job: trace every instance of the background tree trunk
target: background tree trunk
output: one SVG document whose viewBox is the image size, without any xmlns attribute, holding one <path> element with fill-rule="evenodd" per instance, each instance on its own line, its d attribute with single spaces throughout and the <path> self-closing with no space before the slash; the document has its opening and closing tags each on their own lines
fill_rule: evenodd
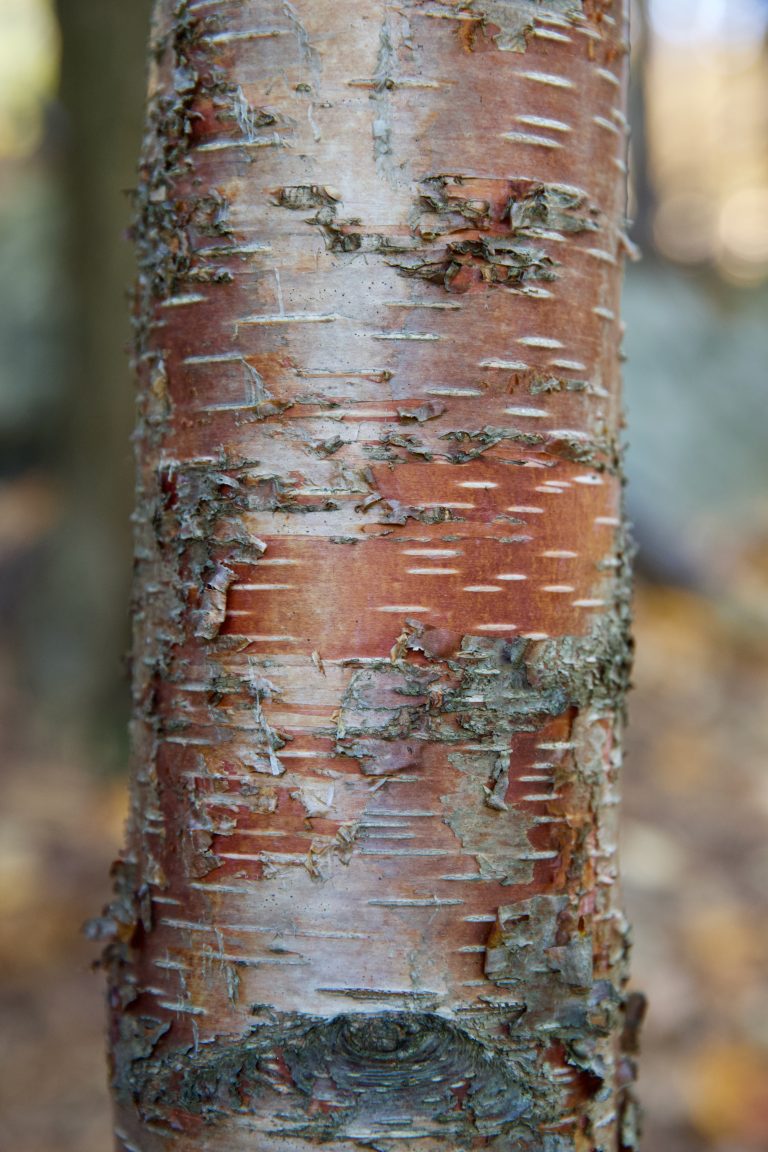
<svg viewBox="0 0 768 1152">
<path fill-rule="evenodd" d="M 114 904 L 100 928 L 114 937 L 109 948 L 118 1147 L 126 1152 L 337 1149 L 482 1148 L 558 1152 L 636 1148 L 630 1062 L 636 1006 L 624 999 L 626 932 L 617 894 L 615 855 L 620 723 L 628 665 L 627 553 L 621 519 L 617 317 L 624 200 L 625 6 L 612 0 L 401 0 L 158 1 L 155 17 L 150 113 L 139 196 L 137 355 L 142 386 L 137 533 L 133 811 Z"/>
<path fill-rule="evenodd" d="M 126 611 L 131 546 L 125 529 L 131 510 L 131 456 L 129 438 L 134 419 L 134 400 L 125 352 L 130 336 L 125 293 L 131 273 L 131 250 L 123 240 L 131 217 L 130 196 L 136 178 L 136 153 L 142 130 L 140 111 L 146 82 L 144 64 L 150 0 L 60 0 L 56 5 L 63 43 L 61 97 L 67 127 L 65 187 L 68 243 L 64 255 L 69 336 L 55 369 L 64 379 L 63 411 L 49 429 L 66 509 L 41 575 L 32 574 L 39 585 L 27 611 L 27 649 L 37 685 L 65 731 L 86 716 L 88 729 L 112 740 L 124 727 L 128 703 L 123 660 L 131 635 Z M 104 479 L 94 485 L 94 474 Z"/>
</svg>

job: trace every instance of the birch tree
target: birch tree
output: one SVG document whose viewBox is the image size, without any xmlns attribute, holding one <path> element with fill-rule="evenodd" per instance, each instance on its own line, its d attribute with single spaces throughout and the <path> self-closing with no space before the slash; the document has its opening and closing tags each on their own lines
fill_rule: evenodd
<svg viewBox="0 0 768 1152">
<path fill-rule="evenodd" d="M 618 305 L 624 205 L 626 14 L 621 0 L 156 0 L 147 123 L 138 191 L 136 341 L 139 394 L 132 810 L 112 906 L 94 929 L 108 937 L 112 1070 L 119 1152 L 273 1152 L 488 1149 L 528 1152 L 604 1152 L 637 1147 L 631 1092 L 636 1002 L 625 995 L 627 935 L 617 892 L 616 833 L 622 712 L 629 665 L 627 549 L 621 511 Z"/>
</svg>

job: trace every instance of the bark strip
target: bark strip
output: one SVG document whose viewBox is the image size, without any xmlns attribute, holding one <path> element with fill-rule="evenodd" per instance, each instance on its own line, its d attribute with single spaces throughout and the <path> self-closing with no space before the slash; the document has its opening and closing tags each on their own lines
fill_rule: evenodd
<svg viewBox="0 0 768 1152">
<path fill-rule="evenodd" d="M 153 65 L 136 234 L 140 263 L 136 332 L 139 392 L 133 808 L 114 903 L 98 926 L 109 942 L 113 1075 L 119 1152 L 299 1152 L 313 1148 L 602 1152 L 636 1148 L 631 1056 L 637 1005 L 625 999 L 627 936 L 617 892 L 616 833 L 622 712 L 629 665 L 628 554 L 621 513 L 618 307 L 624 201 L 626 16 L 622 0 L 333 0 L 157 0 L 152 48 Z"/>
</svg>

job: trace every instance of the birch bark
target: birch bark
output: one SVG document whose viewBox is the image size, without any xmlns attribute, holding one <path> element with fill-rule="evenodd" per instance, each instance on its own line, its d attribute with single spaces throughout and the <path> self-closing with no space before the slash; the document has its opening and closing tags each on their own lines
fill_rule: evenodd
<svg viewBox="0 0 768 1152">
<path fill-rule="evenodd" d="M 621 516 L 618 305 L 624 204 L 626 15 L 623 0 L 157 0 L 148 124 L 139 191 L 137 341 L 139 392 L 133 805 L 114 903 L 100 927 L 108 935 L 117 1148 L 124 1152 L 306 1152 L 310 1149 L 594 1151 L 636 1148 L 631 1058 L 634 1006 L 625 999 L 626 930 L 617 894 L 616 838 L 621 716 L 629 664 L 627 550 Z"/>
</svg>

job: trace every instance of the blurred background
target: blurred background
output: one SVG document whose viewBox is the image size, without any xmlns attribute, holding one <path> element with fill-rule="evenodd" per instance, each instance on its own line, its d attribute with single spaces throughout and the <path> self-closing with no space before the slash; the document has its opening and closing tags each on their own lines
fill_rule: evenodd
<svg viewBox="0 0 768 1152">
<path fill-rule="evenodd" d="M 635 929 L 634 980 L 650 997 L 640 1084 L 649 1152 L 756 1152 L 768 1147 L 768 267 L 768 0 L 643 0 L 634 10 L 631 215 L 644 259 L 628 268 L 625 291 L 629 505 L 638 541 L 637 658 L 629 735 L 623 856 L 626 898 Z M 19 1152 L 103 1152 L 110 1142 L 103 1056 L 101 978 L 89 969 L 95 952 L 77 930 L 108 899 L 108 869 L 122 836 L 128 693 L 122 657 L 128 645 L 133 390 L 127 366 L 130 198 L 140 137 L 149 0 L 0 0 L 0 708 L 3 766 L 0 781 L 0 1147 Z"/>
</svg>

